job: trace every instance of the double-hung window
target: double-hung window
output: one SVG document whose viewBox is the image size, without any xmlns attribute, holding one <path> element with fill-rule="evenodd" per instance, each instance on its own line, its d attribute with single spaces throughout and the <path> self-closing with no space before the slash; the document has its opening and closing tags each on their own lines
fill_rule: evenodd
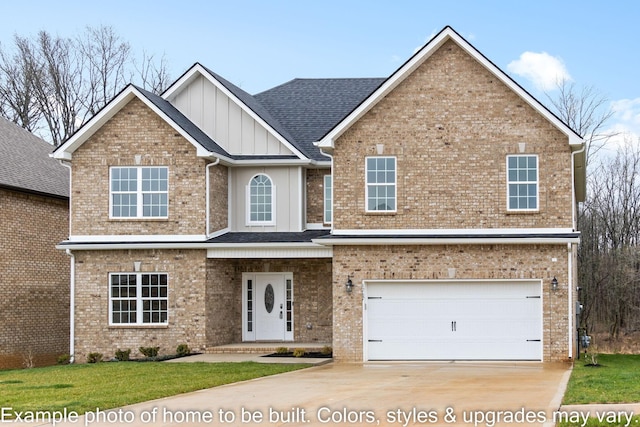
<svg viewBox="0 0 640 427">
<path fill-rule="evenodd" d="M 538 156 L 534 155 L 511 155 L 507 157 L 507 206 L 509 211 L 535 211 L 539 209 L 539 203 Z"/>
<path fill-rule="evenodd" d="M 115 325 L 162 325 L 168 322 L 168 279 L 166 273 L 113 273 L 108 276 L 110 281 L 109 298 L 110 305 L 109 312 L 110 324 Z"/>
<path fill-rule="evenodd" d="M 168 167 L 112 167 L 110 171 L 110 218 L 168 218 Z"/>
<path fill-rule="evenodd" d="M 396 171 L 396 157 L 368 157 L 366 160 L 366 212 L 396 212 Z"/>
<path fill-rule="evenodd" d="M 324 211 L 323 222 L 327 224 L 332 223 L 332 175 L 324 175 Z"/>
</svg>

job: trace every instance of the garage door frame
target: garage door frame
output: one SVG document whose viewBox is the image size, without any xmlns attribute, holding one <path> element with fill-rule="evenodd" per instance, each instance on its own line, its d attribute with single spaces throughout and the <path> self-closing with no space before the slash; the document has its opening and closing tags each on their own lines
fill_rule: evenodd
<svg viewBox="0 0 640 427">
<path fill-rule="evenodd" d="M 485 283 L 497 283 L 530 284 L 534 283 L 539 285 L 540 289 L 540 331 L 541 335 L 540 340 L 540 357 L 539 361 L 542 361 L 544 356 L 544 314 L 544 305 L 543 282 L 541 279 L 415 279 L 403 280 L 373 279 L 368 280 L 363 280 L 362 285 L 363 292 L 362 309 L 362 330 L 363 362 L 369 361 L 369 352 L 368 343 L 369 331 L 367 305 L 368 301 L 368 285 L 373 284 L 402 284 L 406 283 L 413 284 L 418 284 L 422 283 L 432 285 L 462 283 L 469 284 L 476 283 L 480 284 Z"/>
</svg>

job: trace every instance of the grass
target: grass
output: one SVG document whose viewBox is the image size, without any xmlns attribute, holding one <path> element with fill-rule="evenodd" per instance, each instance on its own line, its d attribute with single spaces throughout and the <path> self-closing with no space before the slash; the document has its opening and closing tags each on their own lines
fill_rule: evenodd
<svg viewBox="0 0 640 427">
<path fill-rule="evenodd" d="M 168 396 L 295 370 L 310 366 L 303 364 L 267 364 L 251 362 L 233 363 L 204 363 L 118 362 L 59 366 L 21 370 L 0 371 L 0 394 L 3 408 L 10 407 L 14 412 L 31 411 L 74 411 L 80 414 L 90 411 L 109 409 Z"/>
<path fill-rule="evenodd" d="M 586 366 L 587 362 L 583 359 L 576 361 L 563 401 L 563 405 L 598 403 L 627 403 L 640 402 L 640 355 L 602 354 L 598 357 L 599 367 Z M 585 427 L 618 426 L 624 426 L 627 421 L 623 418 L 621 423 L 615 423 L 599 422 L 595 417 L 590 417 Z M 630 425 L 635 426 L 640 425 L 640 416 L 634 416 Z M 562 423 L 558 426 L 565 427 L 581 426 L 581 423 Z"/>
<path fill-rule="evenodd" d="M 564 398 L 563 404 L 614 403 L 623 403 L 640 402 L 640 355 L 603 354 L 597 359 L 601 366 L 597 367 L 586 366 L 583 359 L 576 361 Z"/>
</svg>

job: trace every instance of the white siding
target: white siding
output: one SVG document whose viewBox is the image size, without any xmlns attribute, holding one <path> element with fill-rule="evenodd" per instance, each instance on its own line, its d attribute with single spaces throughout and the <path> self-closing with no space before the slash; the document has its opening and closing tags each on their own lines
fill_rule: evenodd
<svg viewBox="0 0 640 427">
<path fill-rule="evenodd" d="M 267 232 L 280 231 L 284 232 L 291 231 L 302 231 L 304 225 L 300 214 L 303 201 L 299 199 L 303 193 L 301 186 L 304 184 L 300 178 L 304 175 L 300 171 L 300 167 L 248 167 L 230 169 L 230 184 L 231 188 L 229 206 L 230 211 L 229 216 L 231 231 L 263 231 Z M 251 179 L 258 173 L 264 173 L 272 180 L 272 184 L 275 188 L 275 199 L 274 210 L 276 225 L 251 225 L 247 223 L 247 187 Z"/>
<path fill-rule="evenodd" d="M 289 155 L 294 154 L 271 133 L 257 121 L 255 120 L 221 90 L 214 85 L 204 77 L 199 76 L 171 100 L 172 104 L 224 149 L 231 154 L 246 155 Z"/>
</svg>

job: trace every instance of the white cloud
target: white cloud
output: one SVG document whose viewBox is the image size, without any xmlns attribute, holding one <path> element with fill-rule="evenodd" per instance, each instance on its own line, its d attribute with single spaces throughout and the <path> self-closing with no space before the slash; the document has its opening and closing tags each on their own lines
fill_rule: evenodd
<svg viewBox="0 0 640 427">
<path fill-rule="evenodd" d="M 550 91 L 556 88 L 558 83 L 562 81 L 572 81 L 571 77 L 561 59 L 550 55 L 545 52 L 537 53 L 528 51 L 521 54 L 519 59 L 511 62 L 507 65 L 507 70 L 515 74 L 523 77 L 529 80 L 535 85 L 536 89 L 543 91 Z"/>
<path fill-rule="evenodd" d="M 624 99 L 613 101 L 611 104 L 612 117 L 608 120 L 611 124 L 609 128 L 604 132 L 607 134 L 615 135 L 606 144 L 606 151 L 615 150 L 626 143 L 640 143 L 640 97 L 633 99 Z"/>
</svg>

